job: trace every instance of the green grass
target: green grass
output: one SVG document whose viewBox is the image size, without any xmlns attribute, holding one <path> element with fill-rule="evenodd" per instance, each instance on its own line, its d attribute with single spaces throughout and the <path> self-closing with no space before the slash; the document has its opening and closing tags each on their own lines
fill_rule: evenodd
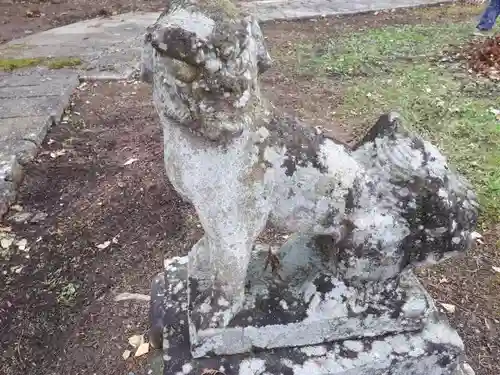
<svg viewBox="0 0 500 375">
<path fill-rule="evenodd" d="M 492 86 L 478 87 L 478 92 L 489 91 L 491 95 L 479 95 L 463 90 L 462 83 L 444 69 L 424 64 L 411 66 L 399 66 L 392 75 L 358 80 L 347 88 L 344 103 L 338 110 L 338 114 L 347 120 L 351 118 L 368 121 L 373 120 L 373 116 L 391 110 L 398 110 L 410 126 L 416 131 L 432 141 L 442 149 L 459 171 L 467 176 L 477 189 L 483 209 L 483 218 L 487 221 L 500 221 L 500 123 L 490 109 L 500 109 L 500 90 Z"/>
<path fill-rule="evenodd" d="M 59 69 L 78 66 L 82 64 L 82 63 L 81 59 L 77 58 L 55 58 L 57 59 L 52 59 L 46 60 L 44 65 L 51 69 Z"/>
<path fill-rule="evenodd" d="M 303 54 L 300 63 L 300 69 L 326 75 L 331 71 L 343 75 L 344 95 L 343 102 L 337 110 L 337 115 L 347 123 L 372 123 L 381 113 L 393 110 L 399 111 L 410 127 L 439 146 L 448 157 L 454 166 L 472 182 L 479 196 L 482 208 L 482 223 L 487 224 L 500 221 L 500 122 L 491 109 L 500 110 L 500 88 L 497 83 L 487 82 L 480 83 L 465 74 L 442 64 L 434 64 L 424 58 L 407 61 L 399 57 L 422 55 L 437 55 L 450 44 L 467 41 L 471 26 L 466 22 L 450 25 L 393 26 L 369 30 L 332 41 L 324 53 L 308 56 Z M 359 76 L 360 71 L 366 71 L 371 68 L 371 75 Z M 314 50 L 315 46 L 310 46 L 308 50 Z"/>
<path fill-rule="evenodd" d="M 36 58 L 10 58 L 0 59 L 0 71 L 9 71 L 36 66 L 45 66 L 51 69 L 60 69 L 68 67 L 73 67 L 81 65 L 82 61 L 78 58 L 67 57 L 61 58 L 52 58 L 38 57 Z"/>
<path fill-rule="evenodd" d="M 416 58 L 433 55 L 438 53 L 448 46 L 462 43 L 468 39 L 472 30 L 472 26 L 466 22 L 440 25 L 413 25 L 391 26 L 374 29 L 369 29 L 359 33 L 354 33 L 343 39 L 331 41 L 327 46 L 319 49 L 312 45 L 303 45 L 297 47 L 298 59 L 306 63 L 306 68 L 331 73 L 346 75 L 368 74 L 387 68 L 389 63 L 403 59 Z"/>
</svg>

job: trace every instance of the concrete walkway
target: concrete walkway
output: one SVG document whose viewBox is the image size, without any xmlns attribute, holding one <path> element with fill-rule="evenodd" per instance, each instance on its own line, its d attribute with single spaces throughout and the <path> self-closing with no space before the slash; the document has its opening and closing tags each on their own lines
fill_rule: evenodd
<svg viewBox="0 0 500 375">
<path fill-rule="evenodd" d="M 0 218 L 4 215 L 10 204 L 14 202 L 17 189 L 22 179 L 23 171 L 22 166 L 31 161 L 36 155 L 49 127 L 58 123 L 73 91 L 79 83 L 79 79 L 128 79 L 135 70 L 140 56 L 140 51 L 144 29 L 158 17 L 159 13 L 130 13 L 103 19 L 89 20 L 35 34 L 0 46 L 0 55 L 1 59 L 10 58 L 53 57 L 58 58 L 77 57 L 83 61 L 78 70 L 51 70 L 43 68 L 27 69 L 10 73 L 0 72 Z M 242 3 L 242 6 L 254 14 L 262 21 L 309 18 L 436 4 L 452 1 L 426 0 L 259 0 Z"/>
</svg>

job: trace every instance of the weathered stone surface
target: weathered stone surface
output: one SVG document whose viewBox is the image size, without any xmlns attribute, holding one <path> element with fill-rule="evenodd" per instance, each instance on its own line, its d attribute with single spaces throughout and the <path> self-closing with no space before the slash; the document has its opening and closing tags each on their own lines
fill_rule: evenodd
<svg viewBox="0 0 500 375">
<path fill-rule="evenodd" d="M 423 288 L 411 272 L 405 272 L 397 279 L 382 284 L 372 283 L 361 288 L 354 287 L 337 278 L 315 249 L 308 246 L 309 237 L 291 239 L 279 252 L 281 268 L 280 280 L 264 269 L 268 246 L 256 246 L 253 252 L 246 281 L 247 289 L 243 306 L 226 327 L 220 328 L 211 325 L 209 319 L 220 310 L 219 304 L 211 305 L 206 300 L 200 315 L 197 311 L 190 311 L 189 319 L 194 327 L 190 339 L 193 356 L 197 358 L 210 354 L 234 354 L 281 347 L 310 345 L 352 338 L 371 337 L 396 332 L 416 331 L 423 328 L 432 304 Z M 198 295 L 196 288 L 191 284 L 188 290 L 189 299 L 196 303 Z"/>
<path fill-rule="evenodd" d="M 445 319 L 439 315 L 434 308 L 423 329 L 416 332 L 392 334 L 357 340 L 345 340 L 319 345 L 269 350 L 259 350 L 252 353 L 227 356 L 212 356 L 208 358 L 193 359 L 190 352 L 189 332 L 187 313 L 188 304 L 186 291 L 187 257 L 166 260 L 165 285 L 165 309 L 163 313 L 164 323 L 164 375 L 199 374 L 205 369 L 213 369 L 221 371 L 226 375 L 268 375 L 272 374 L 315 375 L 384 375 L 388 374 L 399 375 L 457 375 L 462 366 L 463 352 L 463 344 L 456 332 L 450 328 Z"/>
<path fill-rule="evenodd" d="M 167 11 L 147 31 L 144 41 L 142 77 L 153 84 L 154 103 L 163 126 L 166 172 L 175 189 L 195 206 L 206 235 L 189 252 L 189 323 L 192 343 L 195 347 L 209 330 L 222 329 L 228 335 L 240 335 L 230 326 L 245 306 L 250 262 L 254 242 L 268 222 L 285 231 L 305 234 L 311 238 L 327 269 L 345 284 L 376 295 L 366 285 L 400 282 L 399 274 L 413 264 L 439 261 L 470 247 L 477 214 L 477 199 L 466 182 L 448 166 L 446 159 L 433 145 L 403 128 L 396 114 L 383 115 L 359 145 L 350 149 L 318 130 L 295 119 L 279 115 L 261 95 L 259 77 L 271 63 L 262 34 L 255 19 L 236 9 L 229 0 L 215 2 L 207 1 L 194 5 L 186 0 L 172 0 Z M 199 356 L 211 349 L 194 349 L 192 355 Z M 252 343 L 245 343 L 241 348 L 252 347 Z"/>
<path fill-rule="evenodd" d="M 360 142 L 351 149 L 317 129 L 280 114 L 261 96 L 259 77 L 272 63 L 256 19 L 235 7 L 229 0 L 208 1 L 171 0 L 162 16 L 145 32 L 141 78 L 152 83 L 154 102 L 164 130 L 165 165 L 170 182 L 180 194 L 194 205 L 206 233 L 185 257 L 167 260 L 165 277 L 155 280 L 152 290 L 152 339 L 157 342 L 159 320 L 164 319 L 165 374 L 186 374 L 208 368 L 227 374 L 458 374 L 464 370 L 462 341 L 439 316 L 431 299 L 409 269 L 412 265 L 437 262 L 470 247 L 477 216 L 477 201 L 467 182 L 449 167 L 445 157 L 432 144 L 404 129 L 396 113 L 384 114 Z M 267 223 L 293 234 L 288 243 L 274 252 L 254 244 Z M 164 305 L 158 305 L 160 293 L 165 292 Z M 272 272 L 263 272 L 270 263 Z"/>
</svg>

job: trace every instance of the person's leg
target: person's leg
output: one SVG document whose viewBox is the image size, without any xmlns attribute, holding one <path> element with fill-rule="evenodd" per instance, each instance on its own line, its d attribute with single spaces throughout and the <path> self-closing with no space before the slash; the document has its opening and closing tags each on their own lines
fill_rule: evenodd
<svg viewBox="0 0 500 375">
<path fill-rule="evenodd" d="M 488 6 L 481 17 L 479 24 L 477 25 L 477 29 L 481 31 L 488 31 L 492 29 L 495 23 L 497 18 L 500 14 L 500 0 L 491 0 Z"/>
</svg>

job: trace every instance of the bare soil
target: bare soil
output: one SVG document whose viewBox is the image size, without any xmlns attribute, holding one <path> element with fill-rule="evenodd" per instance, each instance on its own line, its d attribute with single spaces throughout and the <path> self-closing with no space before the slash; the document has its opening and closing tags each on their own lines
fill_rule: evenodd
<svg viewBox="0 0 500 375">
<path fill-rule="evenodd" d="M 163 256 L 183 253 L 198 239 L 199 233 L 191 206 L 180 199 L 167 182 L 163 172 L 161 134 L 152 106 L 148 87 L 123 83 L 85 86 L 75 94 L 73 108 L 64 124 L 52 130 L 39 157 L 29 168 L 17 202 L 25 212 L 44 212 L 49 216 L 39 224 L 10 224 L 17 238 L 27 239 L 29 246 L 29 260 L 17 255 L 0 265 L 7 274 L 6 282 L 0 293 L 2 304 L 1 342 L 4 353 L 0 373 L 8 375 L 26 373 L 47 374 L 49 369 L 60 374 L 100 373 L 111 374 L 141 368 L 141 360 L 123 361 L 121 354 L 128 348 L 127 337 L 146 332 L 148 302 L 113 302 L 113 296 L 119 292 L 149 293 L 151 278 L 162 269 Z M 76 291 L 63 299 L 67 285 L 73 285 Z M 11 273 L 11 268 L 20 264 L 24 267 L 19 274 Z M 138 159 L 131 164 L 123 165 L 130 159 Z M 102 248 L 106 241 L 111 241 L 108 247 Z"/>
<path fill-rule="evenodd" d="M 29 168 L 17 201 L 24 212 L 41 212 L 49 214 L 46 219 L 37 223 L 14 223 L 4 220 L 0 227 L 10 226 L 17 239 L 27 239 L 29 250 L 0 259 L 0 271 L 5 282 L 0 289 L 0 373 L 8 375 L 83 374 L 123 375 L 129 372 L 139 375 L 147 374 L 147 356 L 123 360 L 122 353 L 129 347 L 127 337 L 146 332 L 148 303 L 133 301 L 115 303 L 114 298 L 120 292 L 149 293 L 149 285 L 153 276 L 162 270 L 162 257 L 185 253 L 202 234 L 192 207 L 180 199 L 166 179 L 163 169 L 161 131 L 152 106 L 149 87 L 133 82 L 89 84 L 74 94 L 72 106 L 64 122 L 51 130 L 39 156 Z M 458 11 L 448 12 L 446 7 L 427 12 L 402 11 L 332 18 L 313 21 L 269 23 L 263 28 L 276 64 L 264 77 L 265 90 L 277 106 L 328 128 L 347 143 L 354 139 L 351 125 L 334 123 L 332 113 L 342 100 L 342 83 L 335 76 L 323 81 L 297 72 L 293 44 L 303 41 L 324 41 L 346 31 L 397 23 L 419 23 L 444 19 L 463 20 L 471 15 Z M 479 375 L 500 375 L 498 334 L 500 275 L 491 266 L 500 266 L 497 244 L 500 237 L 500 228 L 495 228 L 486 234 L 485 243 L 465 258 L 452 261 L 441 267 L 422 271 L 421 276 L 437 301 L 456 305 L 456 311 L 448 316 L 464 339 L 471 364 Z M 132 10 L 133 2 L 83 0 L 75 2 L 61 0 L 60 3 L 36 3 L 45 13 L 44 17 L 25 18 L 25 9 L 34 6 L 32 2 L 1 4 L 0 35 L 8 40 L 36 27 L 43 29 L 91 16 L 103 6 L 110 12 Z M 157 0 L 143 3 L 140 8 L 161 9 L 163 3 Z"/>
</svg>

